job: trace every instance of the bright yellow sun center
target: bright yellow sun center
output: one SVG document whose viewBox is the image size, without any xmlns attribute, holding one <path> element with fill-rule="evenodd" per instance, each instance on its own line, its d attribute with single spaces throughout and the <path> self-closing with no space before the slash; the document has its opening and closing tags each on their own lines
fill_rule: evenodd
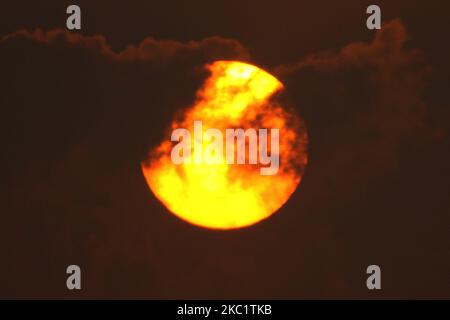
<svg viewBox="0 0 450 320">
<path fill-rule="evenodd" d="M 182 120 L 176 120 L 171 124 L 171 129 L 184 128 L 194 132 L 194 121 L 203 121 L 203 143 L 193 139 L 190 148 L 204 150 L 211 139 L 205 132 L 208 128 L 214 128 L 224 131 L 229 128 L 241 128 L 245 130 L 249 128 L 275 128 L 279 129 L 279 169 L 275 175 L 260 175 L 261 164 L 229 164 L 223 159 L 215 164 L 193 163 L 173 164 L 170 154 L 175 143 L 169 138 L 149 153 L 149 158 L 141 166 L 147 182 L 154 195 L 174 214 L 184 220 L 198 226 L 217 229 L 232 229 L 252 225 L 270 216 L 284 204 L 299 184 L 307 159 L 306 149 L 307 139 L 306 131 L 301 120 L 271 99 L 276 93 L 282 91 L 284 87 L 275 77 L 256 67 L 245 63 L 232 61 L 218 61 L 206 66 L 211 73 L 197 94 L 196 103 L 184 111 Z"/>
</svg>

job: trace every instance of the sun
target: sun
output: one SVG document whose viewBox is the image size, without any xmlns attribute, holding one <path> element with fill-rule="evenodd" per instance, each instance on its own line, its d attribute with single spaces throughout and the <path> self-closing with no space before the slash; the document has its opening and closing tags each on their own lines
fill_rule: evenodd
<svg viewBox="0 0 450 320">
<path fill-rule="evenodd" d="M 235 229 L 253 225 L 269 217 L 285 204 L 300 183 L 304 169 L 307 163 L 307 133 L 303 120 L 280 102 L 284 87 L 278 79 L 258 67 L 238 61 L 217 61 L 205 66 L 209 72 L 209 76 L 197 93 L 195 102 L 183 110 L 182 116 L 172 122 L 171 129 L 184 128 L 194 133 L 194 123 L 201 120 L 203 126 L 202 139 L 195 138 L 189 146 L 194 151 L 207 149 L 211 139 L 205 130 L 213 128 L 223 131 L 232 128 L 278 129 L 279 134 L 277 158 L 279 162 L 276 174 L 262 175 L 260 169 L 265 166 L 260 163 L 249 163 L 248 158 L 253 148 L 257 148 L 260 156 L 261 144 L 246 146 L 244 163 L 228 163 L 224 157 L 213 163 L 188 161 L 180 164 L 173 163 L 171 156 L 175 144 L 170 136 L 149 152 L 148 159 L 142 163 L 141 167 L 149 188 L 168 210 L 180 218 L 197 226 L 215 229 Z M 277 150 L 270 144 L 267 151 L 273 155 Z"/>
</svg>

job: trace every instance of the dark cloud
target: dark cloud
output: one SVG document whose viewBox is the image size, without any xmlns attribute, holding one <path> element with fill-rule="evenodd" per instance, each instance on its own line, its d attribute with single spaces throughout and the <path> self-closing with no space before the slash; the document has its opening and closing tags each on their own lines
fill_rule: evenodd
<svg viewBox="0 0 450 320">
<path fill-rule="evenodd" d="M 209 61 L 221 59 L 232 59 L 249 60 L 249 52 L 236 40 L 219 37 L 209 37 L 199 41 L 191 41 L 184 43 L 178 41 L 166 40 L 157 40 L 150 37 L 146 38 L 137 45 L 130 45 L 122 51 L 118 52 L 113 51 L 103 35 L 85 36 L 78 33 L 69 32 L 64 29 L 57 29 L 46 32 L 38 28 L 34 32 L 23 30 L 12 33 L 3 37 L 3 42 L 19 38 L 23 38 L 40 43 L 51 45 L 73 46 L 90 50 L 113 60 L 120 62 L 140 61 L 151 62 L 160 64 L 169 63 L 173 63 L 176 61 L 187 61 L 195 59 L 202 59 L 205 61 Z"/>
<path fill-rule="evenodd" d="M 322 146 L 320 150 L 326 152 L 323 159 L 330 162 L 330 170 L 336 170 L 332 167 L 351 168 L 351 172 L 344 170 L 342 178 L 353 180 L 357 183 L 380 174 L 387 174 L 396 164 L 404 146 L 413 140 L 415 144 L 422 145 L 430 140 L 439 139 L 441 131 L 427 123 L 427 113 L 434 112 L 424 97 L 424 89 L 432 70 L 421 50 L 408 47 L 407 42 L 408 37 L 404 26 L 398 19 L 384 24 L 383 29 L 375 35 L 374 40 L 368 43 L 351 43 L 337 52 L 327 52 L 308 56 L 294 65 L 277 67 L 276 73 L 283 78 L 297 97 L 303 111 L 308 118 L 312 133 L 312 139 Z"/>
</svg>

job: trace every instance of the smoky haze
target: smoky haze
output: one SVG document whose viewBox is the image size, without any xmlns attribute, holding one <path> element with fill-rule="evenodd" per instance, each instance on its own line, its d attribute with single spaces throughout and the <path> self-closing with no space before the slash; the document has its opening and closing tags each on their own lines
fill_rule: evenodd
<svg viewBox="0 0 450 320">
<path fill-rule="evenodd" d="M 381 1 L 384 28 L 377 33 L 364 30 L 364 3 L 348 1 L 326 13 L 321 9 L 325 4 L 300 4 L 296 1 L 282 1 L 276 7 L 262 2 L 222 2 L 213 5 L 183 4 L 177 11 L 162 3 L 148 11 L 140 0 L 121 26 L 116 22 L 125 4 L 110 4 L 112 14 L 108 14 L 101 5 L 79 1 L 85 17 L 81 34 L 62 30 L 65 5 L 55 8 L 51 3 L 31 4 L 26 12 L 21 4 L 7 4 L 0 46 L 0 79 L 2 115 L 0 119 L 1 166 L 0 201 L 0 298 L 288 298 L 450 298 L 450 258 L 448 187 L 449 168 L 447 80 L 450 68 L 448 43 L 440 35 L 447 25 L 443 8 L 410 0 L 391 4 Z M 270 219 L 252 227 L 228 232 L 216 232 L 191 226 L 169 214 L 148 189 L 139 167 L 150 147 L 161 141 L 178 110 L 191 104 L 206 75 L 202 65 L 210 61 L 234 59 L 264 67 L 283 82 L 295 106 L 306 122 L 309 138 L 309 162 L 300 185 L 286 205 Z M 380 264 L 383 272 L 383 290 L 374 294 L 365 287 L 367 265 Z M 74 293 L 65 289 L 67 265 L 77 264 L 82 268 L 83 290 Z M 423 13 L 434 13 L 434 17 L 422 17 Z"/>
</svg>

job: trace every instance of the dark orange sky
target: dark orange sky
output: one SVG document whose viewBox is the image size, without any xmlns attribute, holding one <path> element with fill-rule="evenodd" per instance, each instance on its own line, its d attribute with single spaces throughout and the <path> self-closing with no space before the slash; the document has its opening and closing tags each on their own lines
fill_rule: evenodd
<svg viewBox="0 0 450 320">
<path fill-rule="evenodd" d="M 42 1 L 35 3 L 3 4 L 0 16 L 0 104 L 2 108 L 0 131 L 2 178 L 0 182 L 0 253 L 0 298 L 8 298 L 378 298 L 450 298 L 450 253 L 448 186 L 449 147 L 448 142 L 450 48 L 445 35 L 450 30 L 447 3 L 439 1 L 378 1 L 383 13 L 383 29 L 377 33 L 365 29 L 365 1 L 217 1 L 210 2 L 132 1 L 112 4 L 106 1 L 78 1 L 82 9 L 82 31 L 78 34 L 64 31 L 66 2 Z M 218 59 L 241 59 L 266 68 L 282 80 L 309 128 L 310 161 L 300 186 L 278 214 L 254 227 L 228 232 L 214 232 L 189 225 L 170 215 L 148 190 L 139 166 L 150 146 L 158 142 L 177 109 L 190 104 L 206 74 L 200 71 L 203 64 Z M 65 287 L 65 267 L 70 264 L 79 264 L 83 271 L 83 291 L 70 293 Z M 370 293 L 365 286 L 366 266 L 379 263 L 383 272 L 383 291 Z"/>
</svg>

